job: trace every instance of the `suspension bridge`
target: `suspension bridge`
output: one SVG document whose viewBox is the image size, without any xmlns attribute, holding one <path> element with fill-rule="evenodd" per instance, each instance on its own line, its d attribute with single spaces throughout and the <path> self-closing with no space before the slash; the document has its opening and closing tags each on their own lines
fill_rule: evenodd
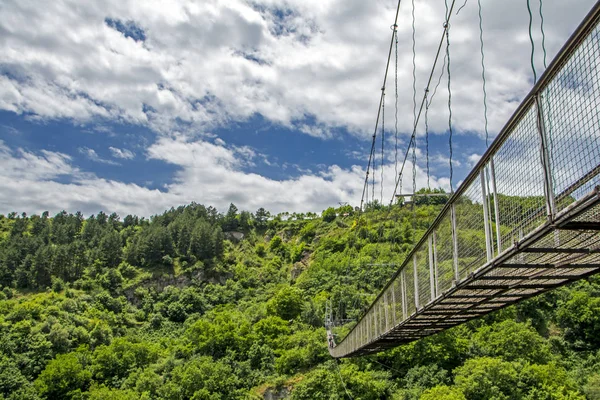
<svg viewBox="0 0 600 400">
<path fill-rule="evenodd" d="M 471 172 L 449 199 L 441 212 L 363 316 L 343 339 L 329 350 L 334 358 L 359 356 L 377 352 L 431 335 L 552 289 L 592 275 L 600 270 L 600 1 L 593 8 L 554 59 Z M 420 110 L 428 106 L 428 94 L 435 63 Z M 411 144 L 414 140 L 418 120 L 415 100 L 415 127 Z M 444 25 L 446 40 L 451 9 Z M 375 154 L 375 133 L 370 156 Z M 368 195 L 368 172 L 364 186 Z"/>
</svg>

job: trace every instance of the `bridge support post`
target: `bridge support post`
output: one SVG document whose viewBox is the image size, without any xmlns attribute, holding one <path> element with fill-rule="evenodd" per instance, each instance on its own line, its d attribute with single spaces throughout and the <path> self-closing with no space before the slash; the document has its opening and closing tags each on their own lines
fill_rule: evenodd
<svg viewBox="0 0 600 400">
<path fill-rule="evenodd" d="M 392 323 L 394 327 L 397 325 L 396 320 L 396 309 L 397 311 L 396 300 L 395 287 L 397 283 L 397 280 L 393 280 L 395 281 L 391 284 L 391 292 L 392 312 Z"/>
<path fill-rule="evenodd" d="M 435 276 L 433 256 L 433 243 L 432 245 L 433 240 L 432 236 L 429 236 L 428 241 L 428 256 L 430 276 L 430 294 L 431 292 L 430 300 L 432 301 L 437 297 L 435 283 Z"/>
<path fill-rule="evenodd" d="M 491 238 L 490 219 L 490 214 L 488 200 L 487 187 L 487 183 L 485 175 L 485 168 L 481 168 L 480 177 L 482 189 L 483 205 L 484 223 L 485 235 L 486 253 L 488 262 L 492 260 L 493 256 L 493 247 Z"/>
<path fill-rule="evenodd" d="M 407 319 L 407 306 L 406 285 L 405 274 L 405 270 L 404 268 L 401 272 L 401 285 L 402 301 L 402 305 L 403 321 Z"/>
<path fill-rule="evenodd" d="M 494 206 L 494 210 L 496 226 L 497 256 L 502 252 L 501 242 L 500 225 L 500 216 L 498 199 L 497 192 L 497 188 L 495 170 L 493 156 L 490 160 L 490 174 L 492 185 Z"/>
<path fill-rule="evenodd" d="M 385 330 L 388 331 L 389 329 L 389 304 L 388 297 L 389 293 L 385 293 L 384 295 L 384 299 L 385 319 Z"/>
<path fill-rule="evenodd" d="M 433 253 L 433 257 L 435 276 L 435 287 L 436 297 L 439 293 L 439 284 L 438 269 L 437 248 L 437 238 L 436 231 L 433 231 L 432 235 Z"/>
<path fill-rule="evenodd" d="M 459 258 L 458 253 L 458 241 L 457 232 L 456 213 L 455 206 L 453 203 L 451 206 L 452 241 L 453 243 L 453 263 L 455 279 L 455 283 L 458 283 L 460 281 L 458 259 Z"/>
<path fill-rule="evenodd" d="M 414 282 L 414 286 L 415 290 L 414 292 L 415 296 L 415 310 L 418 311 L 420 307 L 419 300 L 419 286 L 418 277 L 417 260 L 417 256 L 416 253 L 413 257 Z"/>
<path fill-rule="evenodd" d="M 548 139 L 544 120 L 544 116 L 540 93 L 535 96 L 537 123 L 538 132 L 540 137 L 540 145 L 541 159 L 544 177 L 544 188 L 546 199 L 547 215 L 550 220 L 553 220 L 556 212 L 556 209 L 554 193 L 552 182 L 551 160 L 550 159 L 548 147 Z"/>
</svg>

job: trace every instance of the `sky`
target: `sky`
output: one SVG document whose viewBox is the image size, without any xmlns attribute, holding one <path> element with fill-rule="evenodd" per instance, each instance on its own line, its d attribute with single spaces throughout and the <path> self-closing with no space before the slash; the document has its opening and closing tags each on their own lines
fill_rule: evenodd
<svg viewBox="0 0 600 400">
<path fill-rule="evenodd" d="M 192 202 L 213 206 L 225 213 L 230 203 L 252 212 L 262 207 L 273 212 L 318 212 L 341 203 L 360 204 L 397 4 L 396 0 L 177 0 L 167 1 L 108 0 L 101 2 L 82 0 L 1 0 L 0 9 L 0 214 L 81 211 L 87 215 L 101 211 L 148 216 Z M 482 1 L 483 28 L 490 141 L 496 136 L 533 85 L 526 0 Z M 457 1 L 450 25 L 450 66 L 451 70 L 454 189 L 486 150 L 477 1 L 473 0 Z M 396 102 L 394 50 L 385 90 L 383 198 L 386 203 L 391 199 L 396 173 L 396 147 L 401 162 L 413 127 L 413 81 L 412 24 L 413 2 L 403 0 L 398 25 L 398 106 Z M 417 129 L 416 187 L 449 188 L 448 75 L 444 72 L 428 113 L 429 143 L 427 152 L 423 118 Z M 443 28 L 445 5 L 443 0 L 414 0 L 416 101 L 421 100 Z M 594 4 L 595 0 L 544 1 L 544 30 L 548 64 Z M 543 71 L 542 39 L 538 1 L 532 0 L 535 65 L 539 76 Z M 377 129 L 376 198 L 381 198 L 381 126 Z M 409 158 L 402 184 L 404 192 L 412 192 L 412 164 Z M 443 71 L 440 63 L 435 72 L 436 81 Z M 427 153 L 430 161 L 430 174 L 426 171 Z"/>
</svg>

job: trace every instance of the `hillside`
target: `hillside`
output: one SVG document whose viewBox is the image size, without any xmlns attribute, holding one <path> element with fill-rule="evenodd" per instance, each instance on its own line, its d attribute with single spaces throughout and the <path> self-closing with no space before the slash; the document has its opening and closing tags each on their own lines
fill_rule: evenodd
<svg viewBox="0 0 600 400">
<path fill-rule="evenodd" d="M 323 320 L 327 303 L 332 306 L 334 319 L 340 324 L 335 333 L 341 338 L 382 287 L 411 248 L 412 242 L 424 232 L 443 205 L 437 204 L 385 208 L 373 203 L 365 214 L 356 214 L 350 206 L 325 210 L 321 216 L 284 213 L 273 217 L 264 209 L 240 212 L 233 204 L 223 215 L 213 208 L 191 203 L 148 219 L 101 213 L 85 218 L 81 213 L 33 216 L 10 214 L 0 218 L 0 399 L 344 399 L 600 399 L 600 277 L 592 277 L 442 333 L 377 355 L 337 362 L 329 357 Z"/>
</svg>

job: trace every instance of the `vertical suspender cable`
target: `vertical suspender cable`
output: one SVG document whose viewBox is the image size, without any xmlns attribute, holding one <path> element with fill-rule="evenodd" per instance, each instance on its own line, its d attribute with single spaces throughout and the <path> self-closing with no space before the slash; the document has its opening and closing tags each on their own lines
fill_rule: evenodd
<svg viewBox="0 0 600 400">
<path fill-rule="evenodd" d="M 413 126 L 417 127 L 417 114 L 416 91 L 416 30 L 415 7 L 415 0 L 412 0 L 412 63 L 413 71 L 412 69 L 413 77 Z M 417 145 L 416 134 L 412 143 L 413 144 L 412 151 L 412 162 L 413 166 L 412 175 L 412 181 L 413 185 L 412 190 L 413 195 L 412 202 L 413 217 L 412 218 L 412 237 L 413 243 L 416 243 L 416 212 L 415 208 L 416 200 L 416 174 L 417 170 L 416 159 L 416 147 Z"/>
<path fill-rule="evenodd" d="M 529 37 L 531 45 L 531 67 L 533 72 L 534 80 L 534 85 L 537 81 L 537 72 L 536 72 L 534 56 L 535 56 L 535 46 L 532 34 L 532 31 L 533 17 L 531 9 L 530 0 L 527 0 L 527 6 L 529 17 Z"/>
<path fill-rule="evenodd" d="M 448 7 L 448 0 L 445 0 L 446 14 L 446 31 L 445 29 L 446 37 L 446 50 L 447 66 L 447 70 L 448 86 L 447 84 L 448 92 L 448 106 L 449 116 L 448 120 L 449 132 L 449 156 L 450 178 L 450 189 L 452 194 L 454 192 L 453 185 L 453 149 L 452 140 L 453 136 L 452 119 L 452 108 L 451 103 L 452 99 L 451 84 L 451 69 L 450 48 L 450 44 L 449 33 L 450 29 L 449 20 L 451 12 Z"/>
<path fill-rule="evenodd" d="M 443 30 L 431 70 L 428 78 L 424 96 L 423 96 L 417 117 L 417 123 L 426 104 L 427 95 L 427 91 L 430 87 L 441 51 L 451 15 L 455 5 L 456 0 L 452 0 L 449 12 L 447 13 L 448 17 L 444 23 L 444 30 Z M 390 203 L 391 205 L 397 193 L 398 186 L 401 180 L 404 169 L 410 150 L 410 146 L 416 134 L 416 126 L 413 126 L 413 130 L 409 145 L 406 150 L 403 161 L 395 186 Z"/>
<path fill-rule="evenodd" d="M 380 192 L 380 205 L 384 204 L 383 203 L 384 176 L 384 154 L 385 132 L 385 88 L 386 87 L 382 88 L 383 94 L 382 93 L 383 98 L 382 107 L 382 114 L 381 145 L 381 171 Z"/>
<path fill-rule="evenodd" d="M 427 186 L 430 190 L 430 176 L 429 153 L 429 135 L 428 112 L 430 107 L 441 83 L 441 81 L 445 72 L 446 64 L 446 56 L 444 56 L 444 60 L 438 80 L 434 89 L 430 97 L 429 94 L 429 88 L 426 89 L 425 110 L 426 149 L 427 180 Z"/>
<path fill-rule="evenodd" d="M 542 7 L 543 9 L 543 0 L 539 0 L 539 11 L 541 22 L 540 24 L 542 39 L 543 62 L 544 68 L 547 68 L 547 54 L 545 44 L 544 20 L 543 12 Z"/>
<path fill-rule="evenodd" d="M 429 153 L 429 131 L 428 116 L 428 112 L 429 108 L 428 99 L 426 98 L 425 121 L 425 130 L 426 152 L 426 164 L 427 184 L 427 188 L 430 189 L 430 176 Z M 428 89 L 426 92 L 426 96 L 428 96 Z"/>
<path fill-rule="evenodd" d="M 481 0 L 478 0 L 479 25 L 480 33 L 480 48 L 481 58 L 482 76 L 483 98 L 484 111 L 485 129 L 486 149 L 489 145 L 488 119 L 487 97 L 486 82 L 485 56 L 484 49 L 483 28 L 483 24 L 482 9 Z"/>
<path fill-rule="evenodd" d="M 412 56 L 413 94 L 413 126 L 417 126 L 417 112 L 416 89 L 416 29 L 415 6 L 415 0 L 412 0 Z M 415 194 L 416 188 L 416 137 L 415 135 L 413 142 L 412 160 L 413 166 L 413 195 Z M 414 195 L 413 197 L 413 203 L 414 201 Z"/>
<path fill-rule="evenodd" d="M 376 165 L 376 150 L 374 146 L 372 150 L 373 159 L 372 178 L 372 203 L 376 202 L 375 201 L 375 185 Z M 373 138 L 376 139 L 376 138 L 377 137 Z"/>
<path fill-rule="evenodd" d="M 398 40 L 397 25 L 393 26 L 395 37 L 395 175 L 393 176 L 398 176 L 398 96 Z"/>
<path fill-rule="evenodd" d="M 367 168 L 367 172 L 365 177 L 365 181 L 363 187 L 363 191 L 361 199 L 360 209 L 362 210 L 365 196 L 365 194 L 368 190 L 368 179 L 369 177 L 368 172 L 370 168 L 374 152 L 376 141 L 376 135 L 378 127 L 383 96 L 381 96 L 376 121 L 373 137 L 370 156 Z M 394 41 L 395 35 L 393 31 L 392 35 L 389 49 L 385 72 L 384 76 L 383 87 L 387 86 L 386 85 L 389 68 Z M 398 1 L 395 18 L 393 26 L 397 26 L 401 2 L 401 0 Z"/>
</svg>

